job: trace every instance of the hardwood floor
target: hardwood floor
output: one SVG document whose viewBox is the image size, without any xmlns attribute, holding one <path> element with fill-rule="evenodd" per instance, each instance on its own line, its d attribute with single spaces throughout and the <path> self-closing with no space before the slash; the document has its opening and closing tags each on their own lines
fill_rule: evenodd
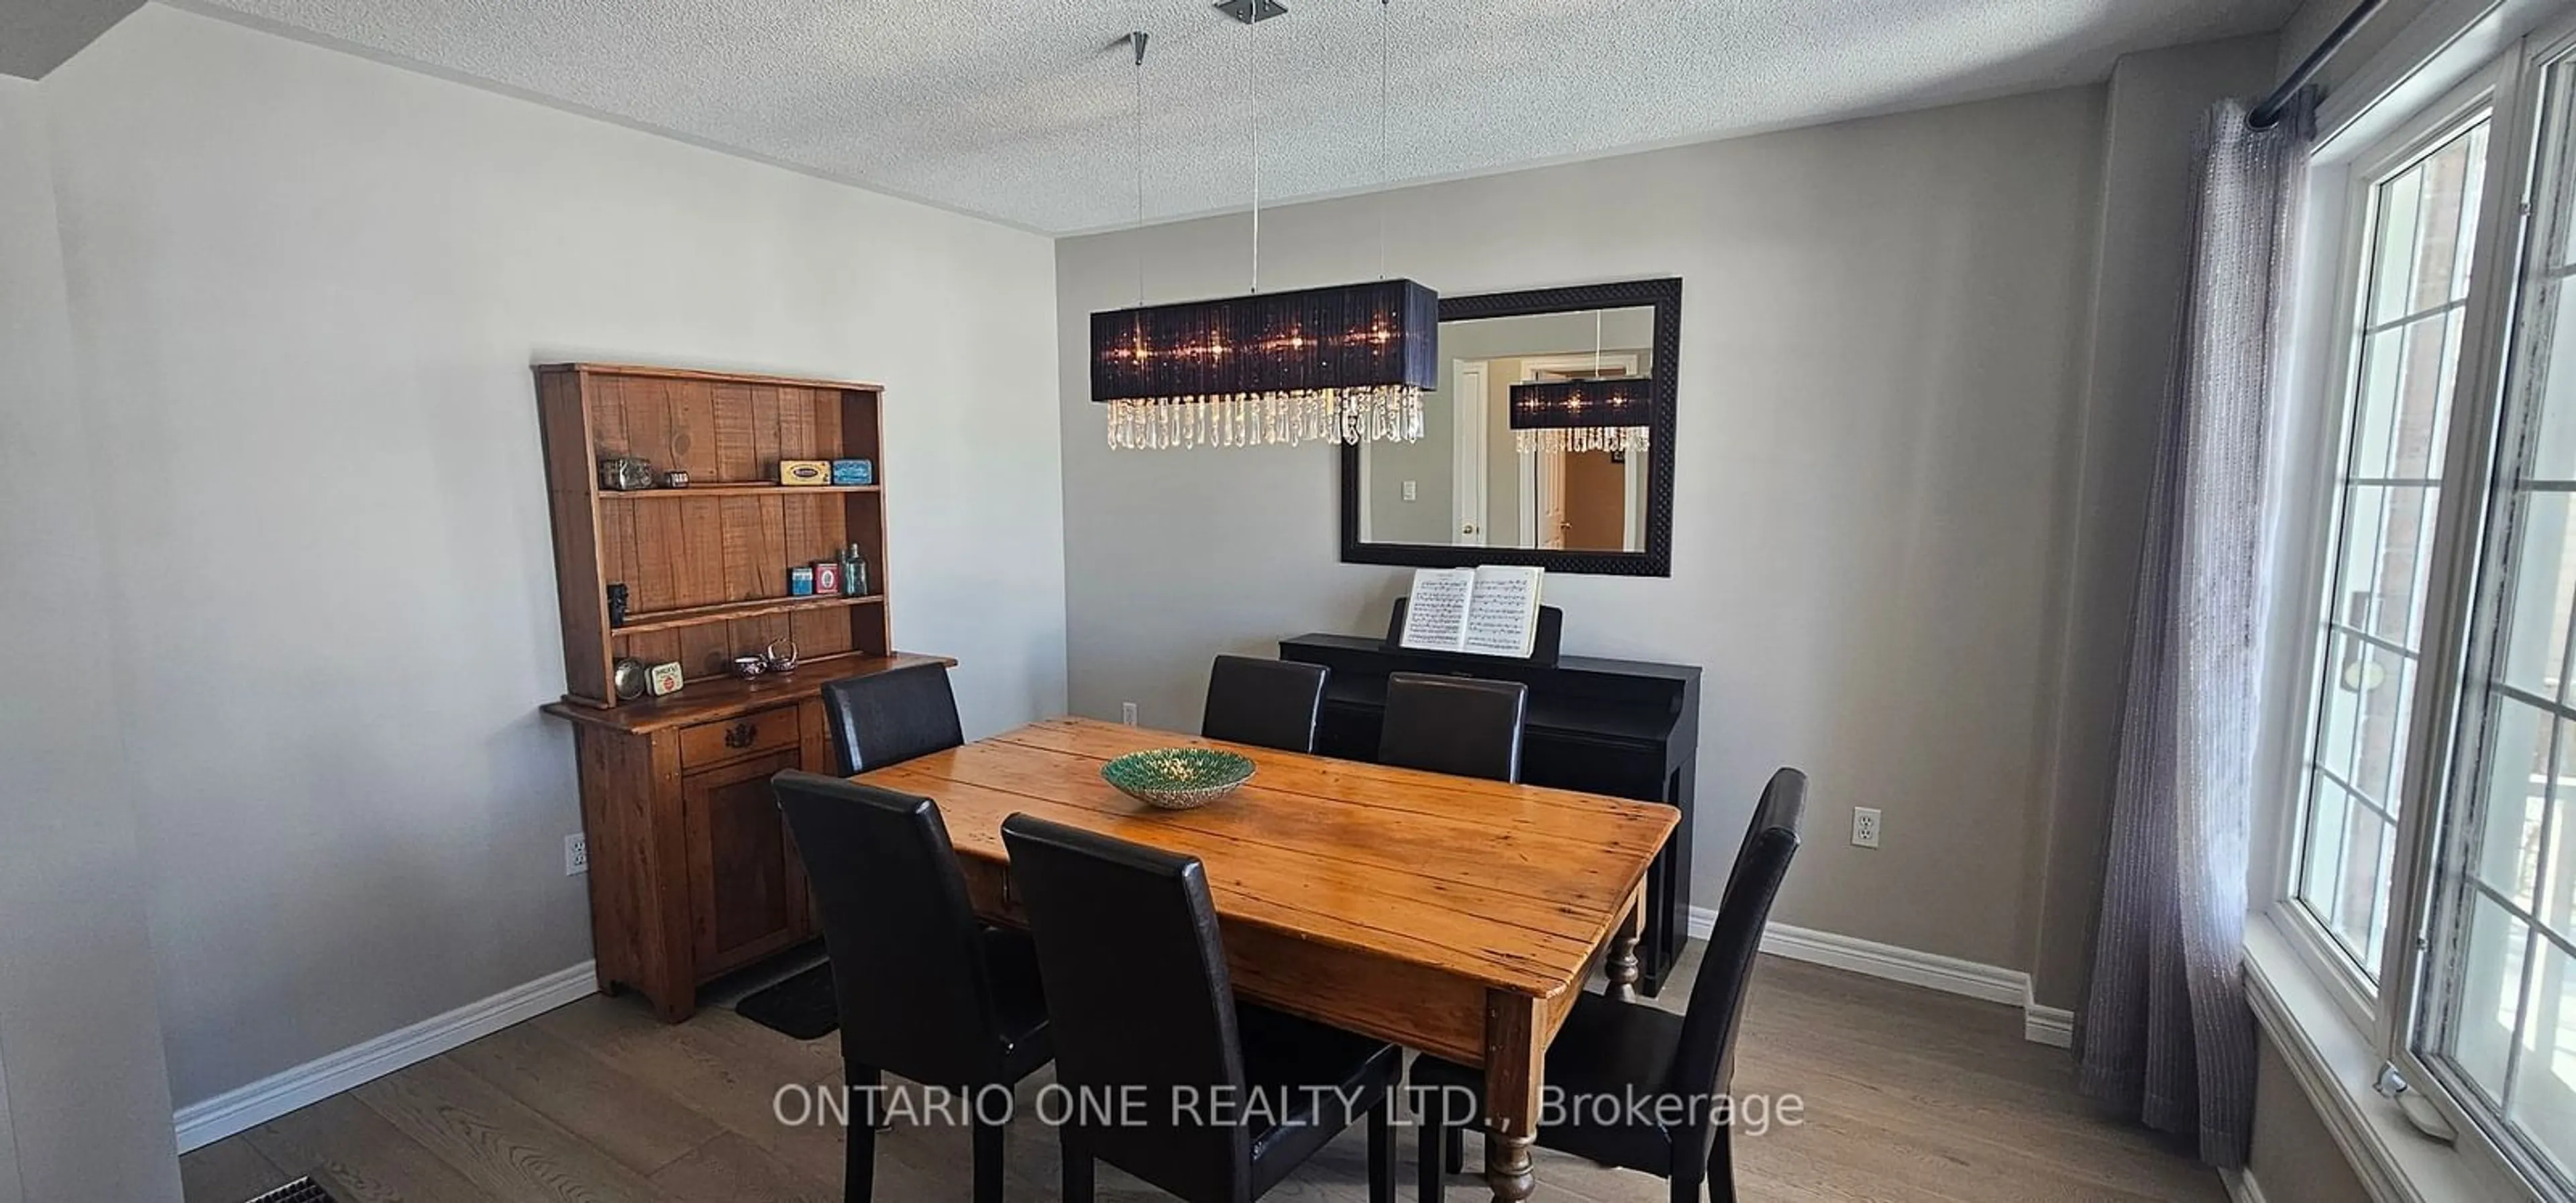
<svg viewBox="0 0 2576 1203">
<path fill-rule="evenodd" d="M 781 1085 L 839 1083 L 836 1041 L 794 1042 L 715 1007 L 678 1026 L 663 1026 L 634 998 L 589 998 L 183 1157 L 187 1203 L 238 1203 L 296 1176 L 311 1174 L 345 1203 L 827 1203 L 838 1200 L 843 1140 L 838 1128 L 782 1126 L 771 1106 Z M 1805 1122 L 1738 1139 L 1742 1194 L 1750 1200 L 2096 1200 L 2219 1201 L 2227 1198 L 2215 1175 L 2147 1134 L 2095 1117 L 2074 1092 L 2065 1053 L 2022 1041 L 2018 1011 L 1766 957 L 1740 1034 L 1737 1094 L 1799 1097 Z M 965 1128 L 905 1127 L 880 1138 L 876 1198 L 901 1203 L 969 1197 L 969 1142 Z M 1540 1151 L 1538 1197 L 1607 1203 L 1665 1201 L 1663 1182 Z M 1364 1199 L 1365 1139 L 1356 1127 L 1270 1195 L 1284 1203 L 1355 1203 Z M 1008 1197 L 1034 1201 L 1056 1197 L 1056 1142 L 1025 1106 L 1010 1135 Z M 1110 1203 L 1143 1203 L 1163 1196 L 1103 1167 L 1100 1196 Z M 1410 1200 L 1414 1150 L 1409 1129 L 1399 1139 L 1400 1179 Z M 1659 1005 L 1680 1009 L 1697 946 Z M 1486 1198 L 1472 1178 L 1453 1179 L 1452 1200 Z M 1026 1105 L 1043 1073 L 1020 1091 Z"/>
</svg>

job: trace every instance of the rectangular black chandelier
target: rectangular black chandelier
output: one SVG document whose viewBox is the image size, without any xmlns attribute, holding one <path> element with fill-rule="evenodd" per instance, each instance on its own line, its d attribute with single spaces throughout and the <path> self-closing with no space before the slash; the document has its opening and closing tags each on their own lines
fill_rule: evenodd
<svg viewBox="0 0 2576 1203">
<path fill-rule="evenodd" d="M 1437 386 L 1438 296 L 1431 289 L 1410 280 L 1393 280 L 1093 313 L 1091 326 L 1092 400 L 1110 406 L 1110 442 L 1119 448 L 1315 442 L 1410 441 L 1421 437 L 1421 393 Z"/>
<path fill-rule="evenodd" d="M 1509 422 L 1519 452 L 1635 451 L 1646 447 L 1654 410 L 1652 377 L 1625 376 L 1513 384 L 1509 391 Z"/>
</svg>

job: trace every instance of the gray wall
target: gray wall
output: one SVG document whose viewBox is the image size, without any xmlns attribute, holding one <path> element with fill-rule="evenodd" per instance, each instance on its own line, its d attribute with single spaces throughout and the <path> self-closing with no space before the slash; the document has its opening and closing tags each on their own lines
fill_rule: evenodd
<svg viewBox="0 0 2576 1203">
<path fill-rule="evenodd" d="M 115 634 L 105 616 L 114 597 L 134 590 L 108 571 L 94 498 L 93 431 L 79 393 L 45 133 L 46 98 L 34 84 L 0 78 L 0 566 L 0 630 L 9 631 L 11 680 L 0 732 L 0 1008 L 0 1203 L 18 1200 L 177 1200 L 178 1184 L 131 793 L 117 772 L 134 748 L 117 710 L 111 671 Z"/>
<path fill-rule="evenodd" d="M 2133 602 L 2146 502 L 2159 436 L 2184 273 L 2193 149 L 2199 120 L 2225 94 L 2259 94 L 2272 84 L 2273 41 L 2267 36 L 2165 50 L 2123 57 L 2109 86 L 2103 157 L 2105 183 L 2081 416 L 2067 454 L 2077 473 L 2075 504 L 2068 509 L 2067 627 L 2054 730 L 2053 804 L 2044 827 L 2042 918 L 2031 965 L 2037 1001 L 2057 1008 L 2078 1008 L 2089 972 L 2093 923 L 2098 911 L 2130 609 Z"/>
<path fill-rule="evenodd" d="M 2247 1169 L 2260 1185 L 2265 1203 L 2370 1203 L 2370 1195 L 2273 1042 L 2266 1034 L 2260 1041 L 2254 1128 Z"/>
<path fill-rule="evenodd" d="M 2098 216 L 2103 93 L 2087 87 L 1264 212 L 1264 285 L 1283 288 L 1373 277 L 1381 204 L 1395 251 L 1387 269 L 1460 293 L 1653 275 L 1685 278 L 1673 578 L 1553 577 L 1547 599 L 1566 610 L 1568 651 L 1703 664 L 1706 678 L 1696 902 L 1710 906 L 1760 782 L 1784 762 L 1814 773 L 1814 834 L 1780 902 L 1779 920 L 1996 965 L 2026 967 L 2034 936 L 2038 829 L 2046 802 L 2042 743 L 2055 693 L 2069 443 L 2082 395 L 2082 342 Z M 1166 299 L 1237 290 L 1248 221 L 1239 215 L 1058 243 L 1071 695 L 1077 712 L 1108 717 L 1132 699 L 1151 725 L 1192 727 L 1212 654 L 1266 651 L 1283 634 L 1378 631 L 1407 571 L 1338 563 L 1336 457 L 1329 447 L 1120 454 L 1104 448 L 1082 368 L 1087 313 L 1131 303 L 1138 253 Z M 1885 808 L 1885 848 L 1863 852 L 1840 838 L 1855 804 Z"/>
<path fill-rule="evenodd" d="M 1063 582 L 1051 244 L 1038 238 L 161 6 L 148 6 L 44 81 L 73 329 L 92 446 L 69 487 L 29 500 L 45 524 L 99 520 L 109 589 L 81 589 L 96 628 L 47 643 L 113 688 L 124 757 L 84 765 L 83 797 L 133 800 L 140 822 L 171 1084 L 190 1103 L 578 963 L 590 955 L 584 882 L 561 873 L 561 837 L 579 827 L 571 739 L 536 709 L 564 688 L 530 362 L 591 356 L 883 380 L 898 642 L 963 657 L 956 684 L 971 735 L 1063 708 Z"/>
<path fill-rule="evenodd" d="M 24 1194 L 14 1131 L 9 1114 L 6 1093 L 6 1057 L 0 1057 L 0 1203 L 23 1203 Z M 166 1197 L 166 1189 L 161 1193 Z"/>
<path fill-rule="evenodd" d="M 0 75 L 38 80 L 138 6 L 141 0 L 12 0 L 0 9 Z"/>
</svg>

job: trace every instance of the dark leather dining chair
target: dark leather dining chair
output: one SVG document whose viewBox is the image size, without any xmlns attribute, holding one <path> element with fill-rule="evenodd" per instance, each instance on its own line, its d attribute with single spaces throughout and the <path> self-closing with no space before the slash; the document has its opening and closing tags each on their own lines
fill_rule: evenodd
<svg viewBox="0 0 2576 1203">
<path fill-rule="evenodd" d="M 1409 673 L 1389 675 L 1378 760 L 1388 765 L 1509 782 L 1518 782 L 1527 687 L 1520 683 Z"/>
<path fill-rule="evenodd" d="M 970 1092 L 988 1086 L 1010 1087 L 1052 1059 L 1052 1041 L 1033 948 L 1025 935 L 980 927 L 970 907 L 965 883 L 939 812 L 932 800 L 791 769 L 772 777 L 773 789 L 804 863 L 821 916 L 835 988 L 846 1081 L 855 1088 L 877 1085 L 887 1071 L 914 1082 Z M 1003 1198 L 1004 1128 L 978 1117 L 973 1133 L 975 1201 L 997 1203 Z M 849 1127 L 844 1200 L 865 1203 L 872 1198 L 875 1117 L 853 1117 Z"/>
<path fill-rule="evenodd" d="M 1566 1100 L 1566 1122 L 1539 1129 L 1537 1144 L 1605 1164 L 1667 1177 L 1673 1203 L 1699 1203 L 1704 1188 L 1712 1203 L 1734 1203 L 1735 1192 L 1729 1116 L 1709 1102 L 1730 1096 L 1735 1041 L 1764 923 L 1801 838 L 1806 777 L 1796 769 L 1782 768 L 1769 781 L 1728 884 L 1683 1015 L 1587 993 L 1578 999 L 1546 1056 L 1543 1081 Z M 1413 1087 L 1433 1107 L 1424 1118 L 1421 1196 L 1424 1203 L 1441 1203 L 1444 1191 L 1434 1147 L 1454 1147 L 1457 1126 L 1481 1123 L 1482 1072 L 1424 1055 L 1414 1064 Z M 1478 1115 L 1446 1115 L 1437 1104 L 1476 1097 Z M 1586 1107 L 1584 1098 L 1646 1099 L 1644 1107 Z"/>
<path fill-rule="evenodd" d="M 930 662 L 826 683 L 820 690 L 841 775 L 847 776 L 963 745 L 963 734 L 946 665 Z"/>
<path fill-rule="evenodd" d="M 1305 753 L 1314 752 L 1317 723 L 1328 670 L 1321 665 L 1220 654 L 1214 661 L 1204 709 L 1201 735 L 1210 738 Z"/>
<path fill-rule="evenodd" d="M 1065 1203 L 1093 1203 L 1095 1158 L 1190 1203 L 1251 1203 L 1364 1114 L 1367 1120 L 1371 1203 L 1393 1203 L 1392 1099 L 1401 1071 L 1400 1052 L 1387 1044 L 1236 1000 L 1202 862 L 1025 815 L 1012 815 L 1001 825 L 1014 884 L 1035 940 L 1058 1043 L 1057 1082 L 1078 1099 L 1139 1099 L 1134 1115 L 1077 1114 L 1061 1130 Z M 1221 1115 L 1210 1103 L 1221 1096 L 1241 1101 Z"/>
</svg>

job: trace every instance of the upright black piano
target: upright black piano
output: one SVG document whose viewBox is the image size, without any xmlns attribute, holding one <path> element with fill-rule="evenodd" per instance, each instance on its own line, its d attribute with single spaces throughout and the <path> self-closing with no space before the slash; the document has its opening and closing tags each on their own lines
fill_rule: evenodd
<svg viewBox="0 0 2576 1203">
<path fill-rule="evenodd" d="M 1644 993 L 1657 993 L 1687 941 L 1695 774 L 1701 671 L 1698 667 L 1572 656 L 1557 657 L 1552 665 L 1392 649 L 1382 639 L 1311 633 L 1280 642 L 1281 659 L 1323 665 L 1330 671 L 1317 738 L 1322 754 L 1363 761 L 1376 760 L 1388 677 L 1393 672 L 1443 674 L 1522 682 L 1529 687 L 1523 746 L 1523 782 L 1671 805 L 1679 810 L 1678 827 L 1647 875 L 1648 917 L 1639 952 Z"/>
</svg>

